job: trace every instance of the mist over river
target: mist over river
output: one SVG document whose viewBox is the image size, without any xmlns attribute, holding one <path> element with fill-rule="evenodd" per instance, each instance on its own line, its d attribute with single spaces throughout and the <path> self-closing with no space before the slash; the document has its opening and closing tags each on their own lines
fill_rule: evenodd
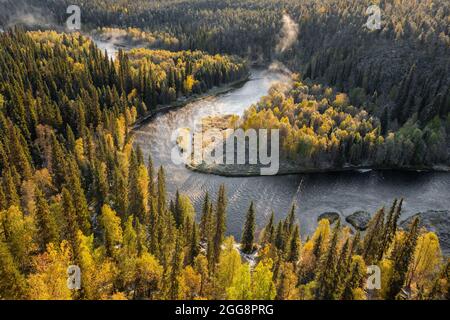
<svg viewBox="0 0 450 320">
<path fill-rule="evenodd" d="M 262 228 L 273 210 L 277 220 L 285 217 L 293 202 L 297 204 L 297 214 L 303 236 L 312 232 L 317 224 L 317 217 L 322 213 L 329 211 L 338 212 L 345 222 L 345 217 L 360 209 L 372 213 L 382 206 L 390 207 L 395 197 L 404 197 L 402 220 L 418 212 L 429 210 L 450 210 L 450 173 L 436 172 L 353 171 L 339 173 L 301 174 L 284 176 L 236 177 L 223 177 L 194 172 L 186 169 L 184 165 L 175 165 L 171 160 L 171 151 L 175 144 L 170 140 L 172 132 L 178 128 L 190 127 L 206 115 L 241 114 L 252 104 L 257 102 L 262 96 L 266 95 L 271 85 L 279 81 L 289 81 L 283 74 L 266 70 L 252 69 L 250 80 L 243 85 L 219 96 L 205 98 L 189 104 L 182 108 L 155 116 L 152 120 L 135 131 L 135 143 L 141 146 L 146 160 L 151 153 L 155 166 L 164 165 L 168 192 L 173 195 L 177 188 L 183 193 L 189 196 L 195 207 L 199 218 L 204 195 L 207 190 L 214 199 L 220 184 L 225 184 L 228 197 L 228 207 L 227 214 L 228 233 L 239 239 L 251 199 L 255 202 L 257 214 L 256 218 L 258 231 Z"/>
</svg>

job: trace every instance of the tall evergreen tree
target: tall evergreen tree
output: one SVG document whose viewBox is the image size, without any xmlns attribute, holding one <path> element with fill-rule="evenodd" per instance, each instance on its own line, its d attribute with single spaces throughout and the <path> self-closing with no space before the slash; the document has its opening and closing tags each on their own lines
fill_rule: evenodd
<svg viewBox="0 0 450 320">
<path fill-rule="evenodd" d="M 263 237 L 262 243 L 263 245 L 271 243 L 274 241 L 274 236 L 275 232 L 274 225 L 274 212 L 272 211 L 271 215 L 268 222 L 264 228 Z"/>
<path fill-rule="evenodd" d="M 227 204 L 226 201 L 225 186 L 221 185 L 219 189 L 216 208 L 215 231 L 213 240 L 214 250 L 214 264 L 218 263 L 221 251 L 221 247 L 224 237 L 226 225 L 226 208 Z"/>
<path fill-rule="evenodd" d="M 55 218 L 54 217 L 51 212 L 47 202 L 41 190 L 37 188 L 35 193 L 36 197 L 36 209 L 35 213 L 36 219 L 37 239 L 39 246 L 41 252 L 45 251 L 48 244 L 51 243 L 57 244 L 59 238 L 59 234 Z"/>
<path fill-rule="evenodd" d="M 404 239 L 398 240 L 402 242 L 396 244 L 392 254 L 393 265 L 392 266 L 393 274 L 389 280 L 386 294 L 386 298 L 392 300 L 397 298 L 405 282 L 408 270 L 411 260 L 413 256 L 416 245 L 419 232 L 419 219 L 415 218 L 411 224 L 410 229 Z"/>
<path fill-rule="evenodd" d="M 253 201 L 252 201 L 246 216 L 246 219 L 241 240 L 241 247 L 243 252 L 249 254 L 253 252 L 254 246 L 254 242 L 255 220 L 255 212 L 254 205 Z"/>
<path fill-rule="evenodd" d="M 300 236 L 299 227 L 297 224 L 294 229 L 294 231 L 292 235 L 290 244 L 289 251 L 288 261 L 294 263 L 294 267 L 299 260 L 300 256 L 300 245 L 301 247 Z"/>
<path fill-rule="evenodd" d="M 319 269 L 317 272 L 316 283 L 317 281 L 316 298 L 321 299 L 329 300 L 334 298 L 335 280 L 336 271 L 337 253 L 337 245 L 338 239 L 340 232 L 340 220 L 338 220 L 333 232 L 331 240 L 326 252 L 323 257 L 319 265 Z"/>
</svg>

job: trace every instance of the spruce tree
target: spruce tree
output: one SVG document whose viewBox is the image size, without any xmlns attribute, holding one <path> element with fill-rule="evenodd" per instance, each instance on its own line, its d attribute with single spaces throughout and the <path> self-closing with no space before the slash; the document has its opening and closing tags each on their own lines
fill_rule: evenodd
<svg viewBox="0 0 450 320">
<path fill-rule="evenodd" d="M 68 170 L 65 187 L 71 190 L 72 200 L 73 198 L 73 204 L 75 208 L 78 222 L 78 225 L 80 229 L 85 235 L 90 234 L 91 230 L 90 215 L 85 194 L 83 188 L 81 184 L 81 180 L 79 168 L 74 159 L 70 159 L 68 162 Z"/>
<path fill-rule="evenodd" d="M 278 250 L 282 251 L 284 248 L 285 239 L 285 235 L 281 221 L 279 221 L 275 234 L 275 246 Z"/>
<path fill-rule="evenodd" d="M 5 242 L 0 240 L 0 296 L 1 299 L 25 299 L 27 294 L 27 290 L 25 278 L 20 272 Z"/>
<path fill-rule="evenodd" d="M 161 166 L 158 172 L 158 179 L 157 183 L 158 191 L 158 212 L 159 216 L 163 216 L 165 214 L 167 203 L 166 187 L 165 182 L 165 173 L 163 167 Z"/>
<path fill-rule="evenodd" d="M 263 246 L 267 244 L 272 243 L 274 239 L 274 232 L 275 234 L 274 225 L 274 212 L 272 211 L 270 218 L 264 229 L 262 242 Z"/>
<path fill-rule="evenodd" d="M 315 295 L 317 299 L 321 299 L 330 300 L 334 298 L 335 292 L 335 284 L 334 282 L 336 273 L 337 251 L 337 245 L 338 239 L 340 232 L 340 220 L 338 220 L 333 232 L 332 238 L 325 254 L 320 262 L 319 267 L 316 278 L 317 286 Z"/>
<path fill-rule="evenodd" d="M 56 244 L 58 240 L 59 236 L 56 221 L 54 217 L 50 211 L 47 201 L 44 196 L 41 190 L 37 188 L 35 193 L 36 199 L 36 208 L 35 215 L 36 219 L 37 239 L 39 246 L 40 251 L 43 252 L 45 251 L 48 244 L 52 243 Z"/>
<path fill-rule="evenodd" d="M 209 207 L 210 207 L 209 194 L 210 193 L 206 192 L 205 197 L 202 208 L 202 212 L 200 224 L 200 236 L 203 241 L 207 240 L 210 233 L 209 226 L 210 228 L 209 222 L 210 224 Z"/>
<path fill-rule="evenodd" d="M 353 256 L 350 268 L 350 272 L 345 280 L 344 287 L 341 294 L 340 299 L 343 300 L 355 300 L 355 290 L 361 286 L 361 283 L 365 275 L 366 271 L 366 267 L 363 258 L 360 256 L 357 255 Z"/>
<path fill-rule="evenodd" d="M 155 174 L 153 162 L 151 155 L 149 155 L 147 168 L 148 174 L 148 181 L 149 179 L 148 187 L 149 201 L 151 197 L 155 197 L 156 195 L 155 178 Z"/>
<path fill-rule="evenodd" d="M 379 251 L 381 246 L 383 246 L 384 224 L 384 208 L 382 208 L 374 216 L 369 223 L 363 243 L 363 257 L 366 263 L 370 265 L 376 263 L 379 255 Z"/>
<path fill-rule="evenodd" d="M 218 263 L 221 251 L 221 247 L 224 237 L 226 225 L 226 205 L 227 207 L 226 201 L 225 186 L 221 185 L 219 189 L 216 210 L 216 221 L 215 232 L 213 241 L 214 245 L 214 264 Z"/>
<path fill-rule="evenodd" d="M 65 219 L 64 238 L 68 240 L 72 248 L 72 253 L 73 251 L 75 257 L 79 256 L 78 255 L 77 244 L 77 233 L 79 229 L 79 223 L 77 217 L 77 213 L 73 201 L 71 194 L 64 186 L 62 192 L 62 196 L 61 209 L 63 210 Z"/>
<path fill-rule="evenodd" d="M 291 239 L 289 251 L 288 261 L 294 263 L 294 267 L 298 261 L 300 257 L 300 245 L 301 247 L 300 236 L 299 227 L 300 226 L 296 225 L 293 233 Z"/>
<path fill-rule="evenodd" d="M 413 257 L 414 252 L 416 245 L 419 232 L 419 220 L 416 216 L 411 225 L 408 234 L 404 237 L 406 238 L 398 241 L 402 241 L 396 245 L 393 251 L 392 256 L 393 264 L 392 266 L 393 274 L 389 280 L 388 284 L 388 288 L 386 294 L 386 298 L 390 300 L 396 299 L 402 288 L 405 282 L 409 266 Z"/>
<path fill-rule="evenodd" d="M 191 238 L 189 242 L 189 252 L 187 262 L 188 264 L 192 264 L 199 253 L 200 252 L 199 247 L 199 237 L 197 224 L 194 221 L 192 224 L 192 234 Z"/>
<path fill-rule="evenodd" d="M 171 300 L 176 300 L 180 298 L 181 291 L 182 289 L 179 278 L 183 267 L 183 249 L 181 237 L 180 235 L 176 235 L 176 243 L 171 264 L 169 279 L 169 285 L 167 298 Z"/>
<path fill-rule="evenodd" d="M 248 210 L 244 227 L 241 242 L 241 247 L 243 252 L 249 254 L 253 252 L 254 247 L 254 243 L 255 219 L 255 212 L 254 205 L 253 201 L 252 201 Z"/>
</svg>

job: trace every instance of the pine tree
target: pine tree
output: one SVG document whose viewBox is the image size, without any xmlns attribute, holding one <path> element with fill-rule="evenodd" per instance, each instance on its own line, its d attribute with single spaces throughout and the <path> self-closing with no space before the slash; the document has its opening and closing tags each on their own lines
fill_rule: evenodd
<svg viewBox="0 0 450 320">
<path fill-rule="evenodd" d="M 35 193 L 36 195 L 36 210 L 35 214 L 36 218 L 37 240 L 39 244 L 39 248 L 41 252 L 45 251 L 48 244 L 51 243 L 57 244 L 59 238 L 59 234 L 58 229 L 55 218 L 50 211 L 47 201 L 44 196 L 41 190 L 37 188 Z"/>
<path fill-rule="evenodd" d="M 339 219 L 336 225 L 329 245 L 325 254 L 320 262 L 319 267 L 316 278 L 317 285 L 316 294 L 316 299 L 322 299 L 329 300 L 334 298 L 335 292 L 334 293 L 335 286 L 335 282 L 337 255 L 337 245 L 338 239 L 340 232 L 340 221 Z"/>
<path fill-rule="evenodd" d="M 279 221 L 275 234 L 275 247 L 279 250 L 284 250 L 285 236 L 283 228 L 282 223 L 283 222 Z"/>
<path fill-rule="evenodd" d="M 254 204 L 255 203 L 251 202 L 246 218 L 246 221 L 244 226 L 243 235 L 242 233 L 241 247 L 243 252 L 249 254 L 253 252 L 254 246 L 254 241 L 255 219 L 255 213 Z"/>
<path fill-rule="evenodd" d="M 167 200 L 165 181 L 165 175 L 163 167 L 161 166 L 158 172 L 157 187 L 158 185 L 158 212 L 160 216 L 164 215 L 166 210 Z"/>
<path fill-rule="evenodd" d="M 294 229 L 294 231 L 292 235 L 291 240 L 289 252 L 288 261 L 293 263 L 295 267 L 295 265 L 298 261 L 300 257 L 300 245 L 301 247 L 300 236 L 299 227 L 297 224 Z"/>
<path fill-rule="evenodd" d="M 5 242 L 0 240 L 0 296 L 1 299 L 25 299 L 27 291 L 25 279 L 23 275 L 20 272 Z"/>
<path fill-rule="evenodd" d="M 149 155 L 147 168 L 148 174 L 148 182 L 149 180 L 148 187 L 148 193 L 150 198 L 156 196 L 156 192 L 155 179 L 155 173 L 154 169 L 153 162 L 151 155 Z"/>
<path fill-rule="evenodd" d="M 336 293 L 339 294 L 341 287 L 349 271 L 349 267 L 351 256 L 349 255 L 350 251 L 349 245 L 350 241 L 348 238 L 345 242 L 341 249 L 338 260 L 337 259 L 336 270 L 335 278 L 334 282 L 335 284 L 334 288 Z"/>
<path fill-rule="evenodd" d="M 72 197 L 70 192 L 63 186 L 62 193 L 62 198 L 61 207 L 64 213 L 65 221 L 64 238 L 68 240 L 76 259 L 77 255 L 77 232 L 79 229 L 79 227 L 76 210 L 74 206 Z"/>
<path fill-rule="evenodd" d="M 3 185 L 5 198 L 6 206 L 4 207 L 8 208 L 11 206 L 20 206 L 20 201 L 19 196 L 17 192 L 17 188 L 15 184 L 11 169 L 7 170 L 4 170 Z"/>
<path fill-rule="evenodd" d="M 189 252 L 187 262 L 188 264 L 192 264 L 199 253 L 200 252 L 199 245 L 199 237 L 197 229 L 197 225 L 194 221 L 192 224 L 192 236 L 189 242 Z"/>
<path fill-rule="evenodd" d="M 183 210 L 180 197 L 180 193 L 179 193 L 178 189 L 177 189 L 175 197 L 175 202 L 174 207 L 172 211 L 174 215 L 175 222 L 177 227 L 179 227 L 183 224 L 184 220 L 185 219 Z"/>
<path fill-rule="evenodd" d="M 141 223 L 147 224 L 148 222 L 148 179 L 148 175 L 147 170 L 143 164 L 139 164 L 137 158 L 132 156 L 130 167 L 129 180 L 129 214 L 137 217 Z"/>
<path fill-rule="evenodd" d="M 344 288 L 341 295 L 341 300 L 354 300 L 356 291 L 360 287 L 366 271 L 366 267 L 363 258 L 360 256 L 356 255 L 353 256 L 350 268 L 350 272 L 347 277 L 345 281 Z"/>
<path fill-rule="evenodd" d="M 226 225 L 226 203 L 225 186 L 221 185 L 219 189 L 216 210 L 216 223 L 214 237 L 213 241 L 214 249 L 214 263 L 218 263 L 220 255 L 221 247 L 224 237 Z"/>
<path fill-rule="evenodd" d="M 66 157 L 64 153 L 63 149 L 54 134 L 52 134 L 51 147 L 52 154 L 51 157 L 51 172 L 53 173 L 54 181 L 55 185 L 59 188 L 61 188 L 63 184 L 66 180 Z"/>
<path fill-rule="evenodd" d="M 181 236 L 177 235 L 175 248 L 172 259 L 169 279 L 168 296 L 167 294 L 168 299 L 175 300 L 179 299 L 181 294 L 181 289 L 180 279 L 179 279 L 183 265 L 182 264 L 183 260 L 183 256 L 182 243 Z"/>
<path fill-rule="evenodd" d="M 419 230 L 419 219 L 415 218 L 411 224 L 410 229 L 408 233 L 403 240 L 398 240 L 403 242 L 397 244 L 394 249 L 392 254 L 393 266 L 392 265 L 393 272 L 393 276 L 389 279 L 388 288 L 386 294 L 386 298 L 391 300 L 395 299 L 400 292 L 403 287 L 405 283 L 407 272 L 413 256 L 417 241 Z"/>
<path fill-rule="evenodd" d="M 73 205 L 74 205 L 79 227 L 85 235 L 90 234 L 91 230 L 90 215 L 85 194 L 81 184 L 81 179 L 79 169 L 74 159 L 70 159 L 68 162 L 68 174 L 66 178 L 66 182 L 65 187 L 71 190 L 71 196 L 73 200 Z"/>
<path fill-rule="evenodd" d="M 295 212 L 296 208 L 294 203 L 291 208 L 290 212 L 287 218 L 286 217 L 287 227 L 287 238 L 290 238 L 295 226 Z"/>
<path fill-rule="evenodd" d="M 376 263 L 376 260 L 379 255 L 380 248 L 383 244 L 384 226 L 384 208 L 382 208 L 374 216 L 369 223 L 367 231 L 364 240 L 363 247 L 364 245 L 363 253 L 363 257 L 366 263 L 370 265 Z"/>
<path fill-rule="evenodd" d="M 272 211 L 270 218 L 264 229 L 263 236 L 262 244 L 263 246 L 267 244 L 272 243 L 274 240 L 274 236 L 275 232 L 274 227 L 274 212 Z"/>
<path fill-rule="evenodd" d="M 397 199 L 394 199 L 393 205 L 391 207 L 385 222 L 383 231 L 382 240 L 378 256 L 378 260 L 381 260 L 385 251 L 386 251 L 391 243 L 393 234 L 391 236 L 392 229 L 391 227 L 393 222 L 394 214 L 397 204 Z"/>
<path fill-rule="evenodd" d="M 200 226 L 200 235 L 202 240 L 207 240 L 211 231 L 209 228 L 210 228 L 210 221 L 211 217 L 209 216 L 210 210 L 209 212 L 210 203 L 209 198 L 209 194 L 210 193 L 206 192 L 205 197 L 202 208 L 202 212 Z"/>
</svg>

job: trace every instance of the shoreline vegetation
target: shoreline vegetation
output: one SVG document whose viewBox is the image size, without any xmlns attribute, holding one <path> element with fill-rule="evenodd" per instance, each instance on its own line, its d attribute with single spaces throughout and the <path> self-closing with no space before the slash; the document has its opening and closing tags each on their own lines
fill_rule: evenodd
<svg viewBox="0 0 450 320">
<path fill-rule="evenodd" d="M 344 93 L 340 93 L 333 88 L 324 87 L 309 80 L 301 80 L 300 75 L 292 74 L 292 85 L 279 84 L 272 86 L 268 94 L 257 103 L 246 109 L 243 116 L 230 115 L 216 116 L 205 129 L 213 127 L 222 130 L 239 128 L 243 130 L 276 129 L 280 131 L 280 168 L 276 175 L 371 170 L 417 171 L 450 172 L 447 149 L 445 145 L 445 122 L 436 118 L 422 129 L 412 120 L 396 131 L 383 132 L 383 120 L 369 114 L 364 108 L 353 106 L 349 97 Z M 231 177 L 240 177 L 259 176 L 263 165 L 257 164 L 207 164 L 202 162 L 186 164 L 187 169 L 199 172 Z M 224 136 L 225 141 L 230 144 L 229 138 Z M 248 155 L 248 146 L 245 151 Z"/>
<path fill-rule="evenodd" d="M 227 93 L 244 84 L 250 80 L 251 73 L 248 73 L 240 79 L 235 81 L 220 85 L 220 86 L 211 88 L 206 92 L 199 94 L 195 94 L 188 97 L 181 97 L 176 101 L 172 103 L 161 105 L 156 106 L 155 109 L 149 111 L 145 114 L 137 119 L 131 126 L 131 132 L 135 131 L 139 129 L 153 119 L 157 115 L 187 106 L 189 104 L 194 103 L 201 100 L 212 97 L 216 97 Z"/>
<path fill-rule="evenodd" d="M 303 174 L 322 173 L 331 173 L 355 171 L 355 172 L 368 171 L 392 171 L 439 172 L 450 173 L 450 167 L 441 166 L 423 167 L 385 167 L 359 166 L 348 166 L 340 168 L 296 168 L 295 165 L 281 162 L 279 172 L 274 176 Z M 240 165 L 210 165 L 203 163 L 199 164 L 187 164 L 186 168 L 195 172 L 227 177 L 250 177 L 261 176 L 260 169 L 266 166 L 248 164 Z"/>
</svg>

